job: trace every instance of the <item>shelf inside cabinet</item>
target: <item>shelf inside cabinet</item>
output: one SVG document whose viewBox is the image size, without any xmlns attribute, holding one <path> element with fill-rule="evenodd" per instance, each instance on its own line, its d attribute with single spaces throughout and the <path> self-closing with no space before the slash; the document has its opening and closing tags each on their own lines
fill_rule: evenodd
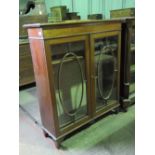
<svg viewBox="0 0 155 155">
<path fill-rule="evenodd" d="M 110 48 L 113 52 L 114 51 L 118 48 L 118 45 L 114 43 L 113 43 L 109 45 L 104 45 L 100 42 L 96 42 L 98 43 L 95 43 L 95 50 L 97 50 L 101 48 L 101 46 L 104 50 L 104 48 L 107 49 L 103 52 L 108 52 Z"/>
<path fill-rule="evenodd" d="M 52 64 L 55 65 L 60 64 L 62 61 L 62 59 L 54 59 L 56 60 L 52 60 Z M 70 57 L 66 58 L 63 62 L 63 63 L 66 62 L 70 62 L 75 60 L 75 57 Z M 78 55 L 77 59 L 81 60 L 85 58 L 83 56 L 79 56 Z"/>
<path fill-rule="evenodd" d="M 103 54 L 102 58 L 102 62 L 103 61 L 113 60 L 113 56 L 109 55 Z M 95 53 L 95 57 L 97 57 L 97 59 L 100 55 L 100 52 L 96 51 Z"/>
</svg>

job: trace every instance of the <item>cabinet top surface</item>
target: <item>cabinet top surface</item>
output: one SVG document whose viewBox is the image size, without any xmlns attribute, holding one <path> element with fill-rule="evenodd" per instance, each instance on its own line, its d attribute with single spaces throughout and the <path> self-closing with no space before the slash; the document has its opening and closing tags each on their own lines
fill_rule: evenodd
<svg viewBox="0 0 155 155">
<path fill-rule="evenodd" d="M 101 24 L 114 23 L 120 23 L 128 21 L 126 20 L 131 20 L 135 18 L 133 17 L 130 17 L 126 18 L 118 18 L 106 20 L 71 20 L 65 21 L 54 23 L 36 23 L 30 24 L 26 24 L 22 27 L 29 28 L 40 28 L 49 27 L 62 26 L 77 25 L 97 24 Z"/>
</svg>

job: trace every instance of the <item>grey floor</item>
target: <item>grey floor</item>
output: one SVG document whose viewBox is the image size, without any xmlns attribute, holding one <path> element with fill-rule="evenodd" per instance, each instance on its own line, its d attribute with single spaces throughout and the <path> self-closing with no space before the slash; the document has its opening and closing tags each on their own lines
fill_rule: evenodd
<svg viewBox="0 0 155 155">
<path fill-rule="evenodd" d="M 100 120 L 91 126 L 74 135 L 70 138 L 64 141 L 61 145 L 66 149 L 57 150 L 55 147 L 53 141 L 48 138 L 44 138 L 42 131 L 39 126 L 34 123 L 22 109 L 20 109 L 19 114 L 20 127 L 19 130 L 19 136 L 20 150 L 19 148 L 20 155 L 134 155 L 135 153 L 135 110 L 133 105 L 128 110 L 128 112 L 124 113 L 120 112 L 119 114 L 115 115 L 110 115 Z M 20 91 L 19 101 L 22 106 L 39 122 L 40 122 L 39 108 L 38 105 L 36 91 L 36 87 Z"/>
</svg>

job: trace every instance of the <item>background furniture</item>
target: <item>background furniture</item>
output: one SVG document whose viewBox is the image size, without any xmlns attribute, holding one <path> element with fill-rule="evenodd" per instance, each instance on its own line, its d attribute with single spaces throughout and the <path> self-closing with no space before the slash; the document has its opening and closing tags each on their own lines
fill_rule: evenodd
<svg viewBox="0 0 155 155">
<path fill-rule="evenodd" d="M 36 23 L 38 22 L 43 23 L 48 21 L 48 17 L 46 11 L 45 3 L 42 1 L 32 1 L 24 0 L 19 2 L 23 5 L 20 6 L 20 13 L 24 13 L 19 15 L 19 86 L 24 86 L 35 82 L 33 70 L 32 61 L 30 50 L 30 47 L 27 36 L 28 36 L 27 32 L 25 28 L 23 28 L 23 25 L 29 23 Z M 33 5 L 33 9 L 30 9 L 32 4 L 36 6 L 34 7 Z M 25 11 L 28 10 L 29 12 Z M 25 14 L 26 13 L 28 14 Z"/>
<path fill-rule="evenodd" d="M 126 9 L 111 10 L 110 12 L 111 18 L 117 19 L 121 19 L 122 21 L 122 36 L 121 55 L 121 76 L 120 95 L 120 101 L 123 109 L 126 111 L 128 106 L 131 104 L 135 103 L 135 16 L 135 8 L 128 8 Z"/>
<path fill-rule="evenodd" d="M 109 20 L 105 21 L 88 21 L 66 22 L 51 24 L 48 23 L 44 24 L 29 24 L 25 26 L 28 30 L 29 39 L 37 87 L 39 100 L 41 117 L 44 128 L 44 132 L 45 136 L 50 136 L 54 140 L 57 147 L 58 147 L 62 139 L 67 135 L 82 126 L 92 121 L 96 118 L 120 106 L 119 102 L 120 84 L 120 59 L 121 37 L 121 24 L 120 20 Z"/>
<path fill-rule="evenodd" d="M 125 18 L 130 17 L 135 17 L 135 8 L 123 8 L 125 9 L 121 9 L 111 10 L 110 13 L 110 17 L 113 18 L 127 17 Z"/>
<path fill-rule="evenodd" d="M 120 87 L 121 92 L 120 93 L 122 105 L 125 110 L 130 104 L 136 103 L 135 102 L 135 19 L 134 17 L 132 18 L 126 18 L 123 20 L 122 27 L 122 45 L 121 63 L 122 61 L 121 70 L 121 89 Z"/>
<path fill-rule="evenodd" d="M 33 67 L 32 63 L 32 59 L 30 49 L 29 43 L 27 39 L 22 40 L 24 39 L 20 40 L 19 45 L 19 86 L 22 86 L 33 83 L 35 82 L 34 75 Z"/>
</svg>

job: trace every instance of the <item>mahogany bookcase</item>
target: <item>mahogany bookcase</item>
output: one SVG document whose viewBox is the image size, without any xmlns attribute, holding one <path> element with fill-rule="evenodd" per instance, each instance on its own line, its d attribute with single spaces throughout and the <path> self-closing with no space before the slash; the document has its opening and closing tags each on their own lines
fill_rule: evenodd
<svg viewBox="0 0 155 155">
<path fill-rule="evenodd" d="M 58 148 L 64 137 L 86 124 L 92 121 L 98 117 L 106 113 L 119 107 L 120 105 L 120 67 L 121 59 L 120 55 L 121 49 L 121 20 L 107 20 L 101 21 L 93 20 L 91 21 L 79 21 L 63 22 L 52 24 L 53 23 L 37 24 L 28 24 L 23 26 L 28 29 L 28 34 L 34 70 L 39 102 L 42 122 L 45 136 L 51 136 Z"/>
</svg>

